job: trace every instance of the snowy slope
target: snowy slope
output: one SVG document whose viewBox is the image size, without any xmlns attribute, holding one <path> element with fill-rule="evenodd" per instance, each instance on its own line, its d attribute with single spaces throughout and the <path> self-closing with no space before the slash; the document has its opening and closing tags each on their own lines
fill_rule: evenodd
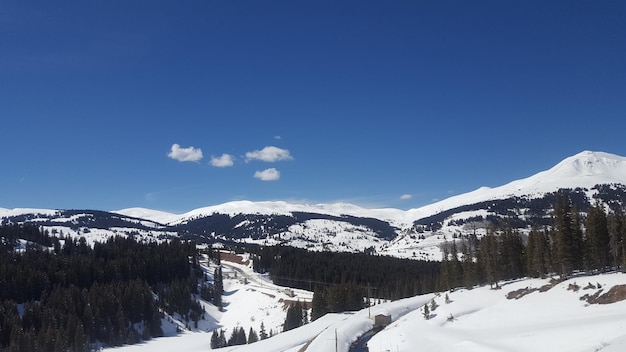
<svg viewBox="0 0 626 352">
<path fill-rule="evenodd" d="M 239 214 L 282 215 L 290 215 L 295 212 L 313 213 L 337 216 L 347 215 L 359 217 L 368 217 L 394 221 L 403 218 L 404 211 L 397 209 L 388 208 L 384 209 L 369 209 L 346 203 L 318 204 L 291 203 L 283 201 L 264 201 L 260 202 L 244 201 L 234 201 L 216 205 L 195 209 L 191 211 L 180 215 L 177 219 L 167 222 L 171 225 L 175 225 L 193 219 L 218 213 L 233 216 Z"/>
<path fill-rule="evenodd" d="M 180 217 L 180 215 L 172 213 L 156 210 L 138 207 L 129 208 L 113 211 L 111 212 L 118 214 L 131 217 L 144 219 L 152 221 L 157 223 L 164 224 L 174 221 Z"/>
<path fill-rule="evenodd" d="M 496 188 L 482 187 L 473 191 L 459 195 L 419 208 L 408 210 L 404 219 L 417 219 L 427 217 L 446 210 L 469 204 L 473 204 L 489 200 L 508 198 L 512 196 L 538 196 L 542 194 L 555 191 L 561 188 L 590 188 L 597 184 L 611 184 L 615 183 L 626 184 L 626 157 L 602 152 L 583 151 L 583 152 L 567 158 L 548 170 L 540 172 L 530 177 L 514 181 Z"/>
<path fill-rule="evenodd" d="M 6 217 L 19 216 L 24 215 L 39 214 L 47 216 L 54 216 L 59 211 L 55 210 L 47 209 L 25 208 L 16 208 L 12 209 L 0 208 L 0 217 Z"/>
<path fill-rule="evenodd" d="M 532 279 L 509 283 L 500 290 L 492 290 L 487 287 L 470 290 L 460 290 L 449 294 L 451 304 L 445 304 L 441 297 L 436 300 L 440 305 L 429 320 L 425 320 L 421 311 L 415 311 L 372 338 L 369 344 L 370 351 L 414 351 L 418 348 L 429 351 L 589 351 L 623 351 L 626 347 L 626 301 L 609 304 L 589 304 L 580 298 L 587 294 L 592 295 L 598 291 L 607 292 L 612 286 L 626 284 L 626 275 L 618 273 L 604 275 L 574 278 L 561 283 L 544 292 L 535 291 L 518 299 L 506 299 L 507 293 L 522 289 L 537 289 L 548 284 L 547 280 Z M 584 289 L 588 284 L 594 285 L 601 283 L 602 289 L 592 288 Z M 568 288 L 575 283 L 580 287 L 577 292 Z M 454 317 L 450 322 L 448 316 Z"/>
<path fill-rule="evenodd" d="M 424 295 L 392 302 L 383 303 L 361 311 L 327 315 L 310 324 L 253 344 L 223 348 L 218 351 L 254 351 L 263 352 L 296 351 L 319 352 L 334 351 L 347 352 L 351 343 L 373 326 L 372 317 L 378 314 L 391 315 L 392 323 L 369 341 L 369 350 L 373 352 L 394 351 L 400 352 L 425 351 L 466 351 L 483 352 L 506 351 L 529 351 L 614 352 L 626 350 L 626 300 L 608 304 L 592 304 L 585 300 L 586 296 L 599 296 L 617 286 L 626 284 L 626 274 L 611 273 L 591 276 L 580 276 L 558 283 L 551 283 L 549 279 L 528 279 L 502 283 L 502 289 L 492 290 L 488 286 L 447 292 L 450 302 L 445 302 L 445 293 Z M 251 317 L 267 316 L 266 305 L 253 290 L 247 290 L 230 282 L 229 291 L 236 290 L 238 294 L 228 293 L 227 319 L 219 316 L 215 325 L 228 329 L 234 326 L 248 326 Z M 156 352 L 176 350 L 193 352 L 209 350 L 210 333 L 186 331 L 178 336 L 156 339 L 137 345 L 111 349 L 117 352 Z M 267 297 L 284 295 L 283 288 L 266 286 L 263 294 Z M 426 321 L 423 315 L 423 304 L 430 304 L 433 298 L 438 305 Z M 279 309 L 272 312 L 284 320 L 284 313 Z M 257 275 L 247 269 L 247 275 Z M 510 293 L 517 293 L 514 299 Z M 264 279 L 258 276 L 255 281 Z"/>
</svg>

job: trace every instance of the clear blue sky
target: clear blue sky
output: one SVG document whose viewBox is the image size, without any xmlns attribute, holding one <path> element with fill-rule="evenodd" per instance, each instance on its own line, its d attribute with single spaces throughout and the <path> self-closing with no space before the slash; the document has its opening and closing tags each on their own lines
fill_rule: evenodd
<svg viewBox="0 0 626 352">
<path fill-rule="evenodd" d="M 0 207 L 85 208 L 112 210 L 137 206 L 177 212 L 233 200 L 344 201 L 370 207 L 413 208 L 484 186 L 498 186 L 543 170 L 583 150 L 603 151 L 626 156 L 626 1 L 618 1 L 78 1 L 46 1 L 0 0 Z"/>
</svg>

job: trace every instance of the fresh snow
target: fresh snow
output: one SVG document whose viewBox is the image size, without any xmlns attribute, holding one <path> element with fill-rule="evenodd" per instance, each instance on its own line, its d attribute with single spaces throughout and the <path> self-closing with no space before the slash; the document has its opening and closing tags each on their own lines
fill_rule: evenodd
<svg viewBox="0 0 626 352">
<path fill-rule="evenodd" d="M 49 216 L 53 216 L 58 213 L 58 210 L 47 209 L 25 208 L 18 208 L 12 209 L 0 208 L 0 217 L 9 217 L 25 215 L 32 214 L 39 214 Z"/>
<path fill-rule="evenodd" d="M 130 208 L 113 211 L 111 212 L 118 214 L 130 217 L 149 220 L 161 224 L 166 224 L 179 218 L 180 215 L 172 213 L 144 208 L 138 207 L 133 207 L 135 208 Z"/>
<path fill-rule="evenodd" d="M 602 152 L 583 151 L 583 152 L 567 158 L 548 170 L 540 172 L 530 177 L 514 181 L 496 188 L 482 187 L 474 191 L 451 197 L 446 199 L 420 208 L 407 210 L 406 219 L 418 219 L 433 215 L 443 211 L 464 205 L 477 203 L 490 200 L 507 198 L 511 196 L 532 195 L 540 196 L 548 192 L 553 192 L 561 188 L 590 188 L 598 184 L 610 184 L 617 183 L 626 184 L 626 157 Z"/>
<path fill-rule="evenodd" d="M 349 215 L 363 217 L 369 217 L 387 220 L 395 220 L 402 217 L 404 211 L 390 208 L 384 209 L 369 209 L 346 203 L 318 204 L 292 203 L 281 201 L 263 201 L 259 202 L 245 201 L 233 201 L 218 205 L 210 206 L 196 209 L 181 215 L 178 219 L 168 222 L 174 224 L 185 222 L 193 219 L 212 215 L 218 213 L 232 216 L 240 214 L 281 215 L 290 215 L 294 212 L 303 212 L 337 216 Z"/>
<path fill-rule="evenodd" d="M 581 275 L 556 284 L 543 293 L 537 290 L 550 284 L 550 279 L 524 279 L 501 283 L 501 289 L 491 289 L 487 286 L 419 296 L 375 305 L 357 312 L 329 314 L 307 325 L 253 344 L 223 348 L 217 351 L 256 351 L 261 352 L 296 351 L 319 352 L 334 351 L 347 352 L 354 341 L 373 327 L 373 317 L 379 314 L 390 315 L 393 322 L 368 342 L 370 352 L 403 351 L 464 351 L 482 352 L 505 351 L 531 351 L 614 352 L 626 350 L 626 301 L 609 304 L 590 304 L 580 297 L 608 292 L 612 286 L 626 284 L 626 273 L 609 273 L 598 275 Z M 249 265 L 225 263 L 225 312 L 219 312 L 207 303 L 207 311 L 211 316 L 200 329 L 193 331 L 186 330 L 177 336 L 154 339 L 137 345 L 106 349 L 113 352 L 209 351 L 210 347 L 211 329 L 224 328 L 228 339 L 233 327 L 242 326 L 247 335 L 250 325 L 258 332 L 262 320 L 267 330 L 279 331 L 285 315 L 284 299 L 299 299 L 309 302 L 312 293 L 295 289 L 292 298 L 288 289 L 271 284 L 266 277 L 253 272 Z M 423 315 L 423 304 L 431 305 L 433 299 L 438 306 L 426 321 Z M 536 290 L 516 299 L 507 299 L 507 293 L 523 289 Z M 444 302 L 446 293 L 451 303 Z M 578 290 L 571 290 L 573 285 L 579 286 Z M 247 278 L 249 282 L 243 283 L 242 278 Z"/>
<path fill-rule="evenodd" d="M 443 296 L 436 299 L 440 307 L 432 313 L 433 317 L 429 320 L 424 319 L 421 310 L 413 312 L 372 338 L 369 344 L 370 351 L 413 351 L 417 350 L 434 351 L 557 351 L 624 351 L 626 347 L 626 301 L 606 305 L 588 304 L 580 298 L 586 294 L 593 295 L 598 289 L 582 289 L 587 285 L 600 283 L 605 293 L 615 285 L 626 284 L 626 275 L 619 273 L 574 278 L 561 283 L 545 292 L 536 291 L 516 300 L 505 297 L 508 292 L 526 288 L 539 288 L 547 284 L 547 280 L 533 279 L 507 283 L 499 291 L 483 287 L 472 290 L 460 290 L 449 294 L 451 304 L 445 304 Z M 575 283 L 582 287 L 576 292 L 568 289 L 569 285 Z"/>
</svg>

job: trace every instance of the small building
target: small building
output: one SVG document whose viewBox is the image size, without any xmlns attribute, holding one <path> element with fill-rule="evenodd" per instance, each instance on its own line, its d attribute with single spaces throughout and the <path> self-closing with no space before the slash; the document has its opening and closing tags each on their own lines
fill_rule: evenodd
<svg viewBox="0 0 626 352">
<path fill-rule="evenodd" d="M 391 315 L 379 314 L 374 317 L 374 329 L 382 329 L 391 324 L 392 320 Z"/>
</svg>

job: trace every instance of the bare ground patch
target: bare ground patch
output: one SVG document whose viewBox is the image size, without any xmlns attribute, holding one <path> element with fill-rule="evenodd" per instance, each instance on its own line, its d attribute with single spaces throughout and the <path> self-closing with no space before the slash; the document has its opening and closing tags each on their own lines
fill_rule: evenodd
<svg viewBox="0 0 626 352">
<path fill-rule="evenodd" d="M 516 290 L 507 293 L 506 298 L 509 299 L 519 299 L 531 293 L 539 290 L 540 289 L 528 287 Z"/>
<path fill-rule="evenodd" d="M 598 290 L 595 294 L 591 295 L 587 294 L 581 297 L 581 300 L 585 300 L 590 304 L 609 304 L 618 302 L 626 299 L 626 285 L 618 285 L 611 287 L 608 292 L 602 294 L 603 290 Z"/>
<path fill-rule="evenodd" d="M 551 279 L 550 279 L 549 283 L 539 288 L 539 292 L 545 292 L 549 290 L 564 280 L 560 279 L 558 280 L 553 278 Z"/>
</svg>

